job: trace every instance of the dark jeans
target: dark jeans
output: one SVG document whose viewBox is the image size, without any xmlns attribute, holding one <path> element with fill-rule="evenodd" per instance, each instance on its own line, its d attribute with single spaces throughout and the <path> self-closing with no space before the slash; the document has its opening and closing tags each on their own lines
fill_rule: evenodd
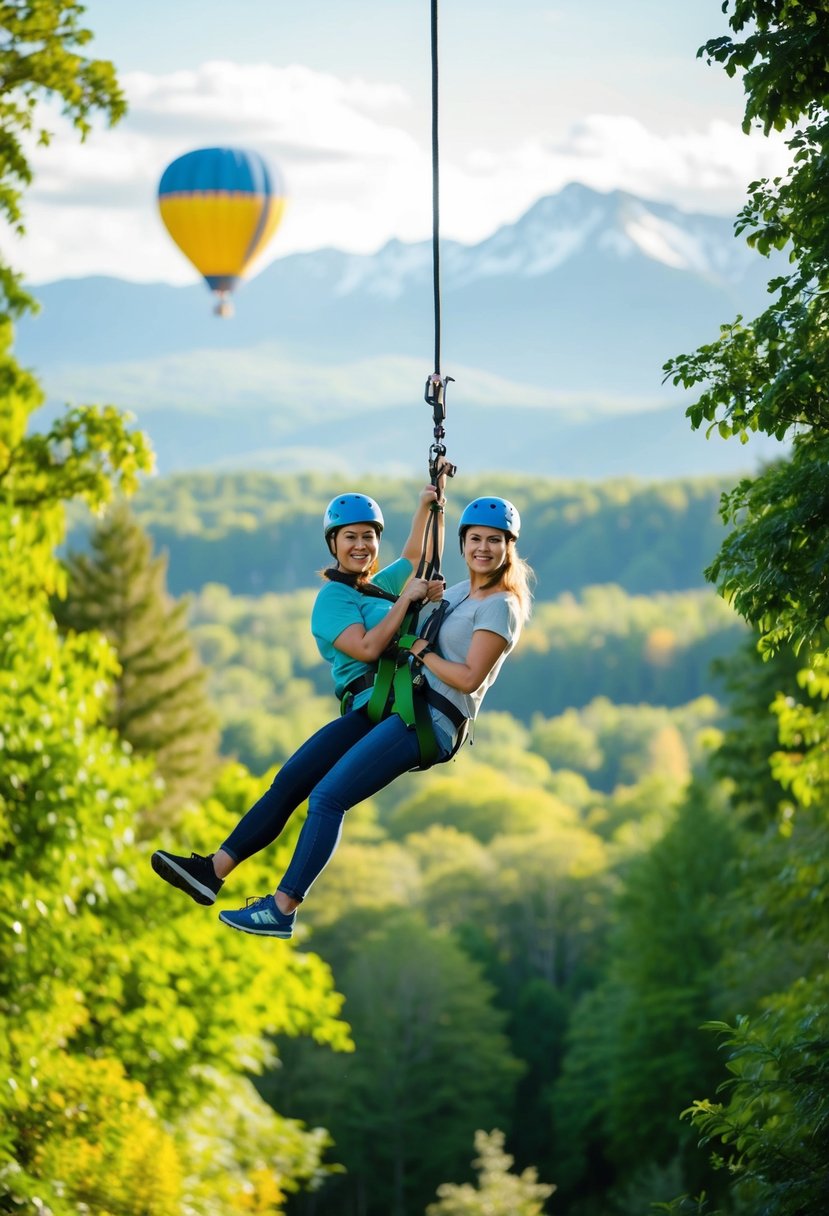
<svg viewBox="0 0 829 1216">
<path fill-rule="evenodd" d="M 284 764 L 269 789 L 243 817 L 221 848 L 239 863 L 272 843 L 280 835 L 293 811 L 308 798 L 308 812 L 291 861 L 278 889 L 300 902 L 333 855 L 339 841 L 345 811 L 385 787 L 397 777 L 420 764 L 420 754 L 416 735 L 396 714 L 373 726 L 362 709 L 351 712 L 323 727 Z"/>
</svg>

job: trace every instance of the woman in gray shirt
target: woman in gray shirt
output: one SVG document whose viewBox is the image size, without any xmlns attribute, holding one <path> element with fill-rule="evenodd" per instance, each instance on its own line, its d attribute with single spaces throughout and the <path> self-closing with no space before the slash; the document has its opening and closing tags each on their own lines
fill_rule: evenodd
<svg viewBox="0 0 829 1216">
<path fill-rule="evenodd" d="M 508 654 L 513 650 L 531 608 L 530 580 L 533 573 L 515 549 L 520 530 L 520 516 L 511 502 L 494 496 L 475 499 L 464 510 L 459 525 L 460 548 L 467 566 L 468 578 L 448 589 L 443 599 L 447 606 L 435 644 L 420 638 L 412 645 L 411 652 L 420 665 L 429 688 L 453 704 L 463 717 L 474 722 L 487 690 L 492 686 Z M 457 731 L 455 724 L 432 704 L 430 708 L 435 733 L 442 750 L 452 749 Z"/>
</svg>

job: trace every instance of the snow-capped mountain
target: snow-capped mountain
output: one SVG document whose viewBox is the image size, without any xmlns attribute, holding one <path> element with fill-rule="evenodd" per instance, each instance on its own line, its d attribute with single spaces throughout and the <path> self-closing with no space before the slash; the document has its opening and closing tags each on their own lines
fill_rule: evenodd
<svg viewBox="0 0 829 1216">
<path fill-rule="evenodd" d="M 432 244 L 391 241 L 372 256 L 327 249 L 280 258 L 238 291 L 235 317 L 225 322 L 214 318 L 206 289 L 93 278 L 52 283 L 36 289 L 44 311 L 20 324 L 18 352 L 24 363 L 38 368 L 52 400 L 108 400 L 128 405 L 150 429 L 164 469 L 247 459 L 282 464 L 369 459 L 364 433 L 351 440 L 356 421 L 370 417 L 374 433 L 408 431 L 401 412 L 418 396 L 432 363 Z M 672 409 L 672 445 L 676 440 L 677 395 L 663 385 L 662 366 L 669 357 L 708 341 L 739 312 L 754 316 L 766 305 L 765 285 L 776 269 L 734 237 L 732 219 L 695 214 L 618 192 L 603 194 L 572 184 L 474 246 L 442 241 L 443 369 L 457 378 L 451 394 L 475 433 L 476 464 L 486 468 L 508 458 L 511 467 L 544 471 L 560 457 L 561 426 L 576 427 L 569 450 L 583 441 L 577 427 L 606 425 L 607 416 L 647 410 L 640 436 L 654 423 L 658 406 Z M 655 450 L 645 471 L 642 440 L 629 455 L 630 471 L 654 472 L 662 457 Z M 506 407 L 522 429 L 507 436 L 494 420 Z M 593 438 L 591 455 L 600 476 L 603 445 Z M 194 437 L 193 419 L 201 414 L 211 419 Z M 671 452 L 671 472 L 683 471 Z"/>
<path fill-rule="evenodd" d="M 441 272 L 447 292 L 482 280 L 508 277 L 533 278 L 552 274 L 570 260 L 595 253 L 620 260 L 636 256 L 728 286 L 741 281 L 757 258 L 743 242 L 734 241 L 732 222 L 714 216 L 685 213 L 670 205 L 648 202 L 619 191 L 604 195 L 574 183 L 557 195 L 540 199 L 517 222 L 502 227 L 486 240 L 471 246 L 444 240 L 441 250 Z M 306 255 L 305 269 L 315 281 L 326 280 L 337 297 L 363 292 L 389 301 L 432 281 L 432 242 L 408 244 L 393 239 L 374 255 L 337 255 L 333 250 L 324 255 Z"/>
</svg>

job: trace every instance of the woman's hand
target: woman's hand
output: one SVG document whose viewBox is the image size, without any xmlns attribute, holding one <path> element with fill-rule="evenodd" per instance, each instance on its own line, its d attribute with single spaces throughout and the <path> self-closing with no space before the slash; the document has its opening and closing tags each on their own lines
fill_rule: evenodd
<svg viewBox="0 0 829 1216">
<path fill-rule="evenodd" d="M 434 602 L 442 597 L 445 586 L 444 580 L 440 578 L 430 580 L 415 577 L 408 582 L 402 592 L 400 598 L 410 603 Z"/>
<path fill-rule="evenodd" d="M 444 459 L 438 467 L 437 478 L 438 500 L 441 505 L 445 505 L 445 485 L 448 476 L 454 476 L 455 470 L 455 466 Z"/>
<path fill-rule="evenodd" d="M 444 505 L 444 501 L 441 484 L 440 490 L 430 483 L 421 490 L 419 497 L 420 505 L 425 508 L 431 510 L 434 504 L 441 509 Z M 440 476 L 438 481 L 441 482 Z"/>
<path fill-rule="evenodd" d="M 417 658 L 428 652 L 421 662 L 444 683 L 465 694 L 474 693 L 482 684 L 508 645 L 508 641 L 503 636 L 487 630 L 475 630 L 465 662 L 456 662 L 445 659 L 434 651 L 426 639 L 418 638 L 411 647 L 411 654 Z"/>
<path fill-rule="evenodd" d="M 412 605 L 443 598 L 444 584 L 442 577 L 430 580 L 422 578 L 412 578 L 405 586 L 387 615 L 371 629 L 367 631 L 363 625 L 355 623 L 343 630 L 332 643 L 336 648 L 350 657 L 368 663 L 375 662 L 394 639 Z"/>
</svg>

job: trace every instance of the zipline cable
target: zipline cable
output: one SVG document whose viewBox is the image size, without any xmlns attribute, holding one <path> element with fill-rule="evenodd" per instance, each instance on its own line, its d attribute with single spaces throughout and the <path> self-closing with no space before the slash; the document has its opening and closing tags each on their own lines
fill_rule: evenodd
<svg viewBox="0 0 829 1216">
<path fill-rule="evenodd" d="M 426 380 L 425 400 L 433 409 L 434 438 L 429 450 L 429 470 L 433 484 L 437 487 L 440 472 L 450 477 L 454 476 L 457 468 L 444 460 L 446 452 L 444 423 L 446 415 L 446 388 L 452 377 L 443 377 L 441 373 L 441 304 L 440 281 L 440 190 L 438 0 L 431 0 L 431 128 L 432 218 L 433 303 L 434 321 L 434 371 Z M 438 508 L 435 508 L 427 526 L 418 574 L 436 578 L 440 573 L 440 557 L 438 549 Z M 431 546 L 431 558 L 427 561 L 427 552 Z"/>
<path fill-rule="evenodd" d="M 439 143 L 439 66 L 438 43 L 438 0 L 431 0 L 431 146 L 432 168 L 432 236 L 433 270 L 434 332 L 434 372 L 440 379 L 441 369 L 441 307 L 440 284 L 440 170 Z"/>
<path fill-rule="evenodd" d="M 437 490 L 442 476 L 454 477 L 457 468 L 445 460 L 444 423 L 446 415 L 445 392 L 452 377 L 443 377 L 440 370 L 441 350 L 440 248 L 439 207 L 439 133 L 438 0 L 431 0 L 431 75 L 432 227 L 434 331 L 434 371 L 426 379 L 425 400 L 433 410 L 434 438 L 429 450 L 429 471 L 433 485 Z M 408 725 L 416 728 L 421 757 L 420 767 L 427 768 L 438 758 L 438 748 L 424 696 L 415 696 L 410 649 L 416 637 L 420 604 L 411 604 L 393 644 L 380 658 L 371 696 L 365 709 L 371 722 L 380 722 L 393 708 Z M 421 557 L 415 573 L 418 578 L 436 579 L 440 577 L 440 517 L 444 506 L 434 501 L 425 527 Z M 433 637 L 447 611 L 447 601 L 442 600 L 443 607 L 434 613 Z M 451 702 L 445 701 L 441 712 L 458 712 Z M 455 751 L 465 737 L 462 725 Z"/>
</svg>

